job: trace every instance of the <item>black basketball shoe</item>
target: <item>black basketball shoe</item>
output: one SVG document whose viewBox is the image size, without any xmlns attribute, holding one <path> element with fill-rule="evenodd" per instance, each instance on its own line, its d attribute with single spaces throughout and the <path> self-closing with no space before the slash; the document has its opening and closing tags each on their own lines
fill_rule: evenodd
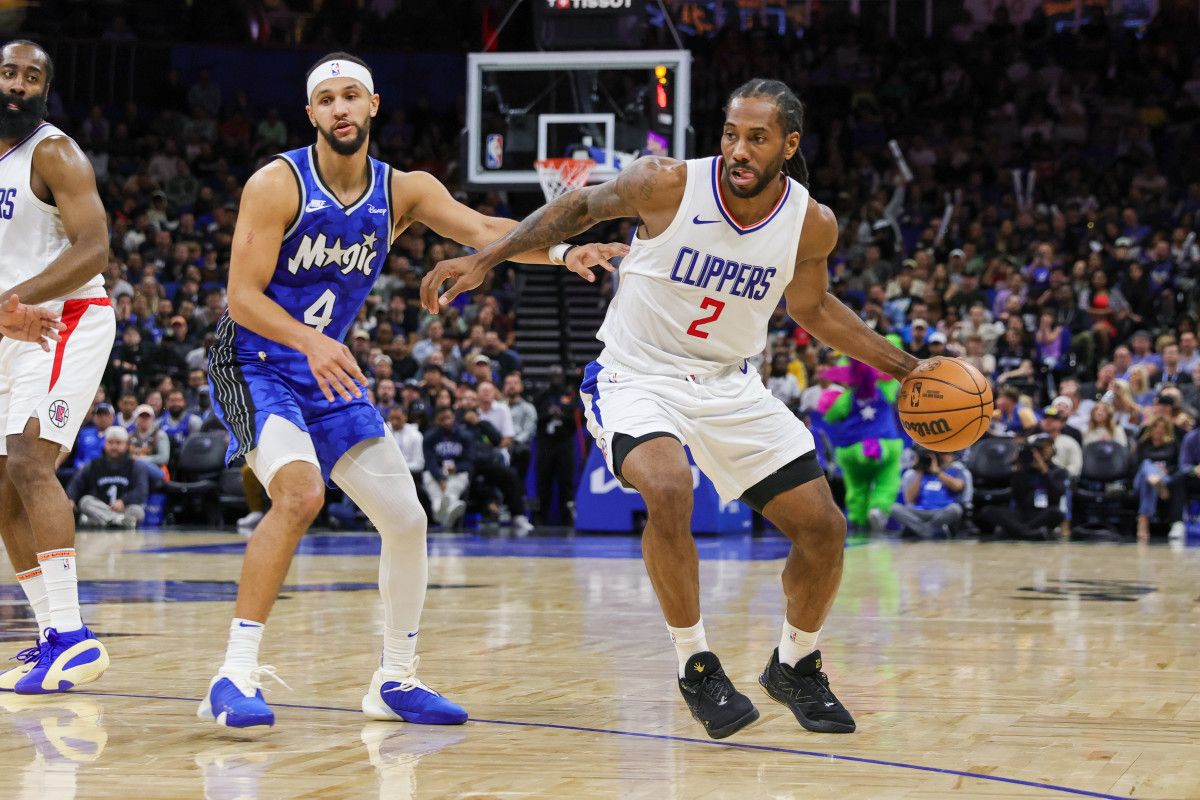
<svg viewBox="0 0 1200 800">
<path fill-rule="evenodd" d="M 759 681 L 764 691 L 773 699 L 788 707 L 805 730 L 826 733 L 848 733 L 856 730 L 855 721 L 829 688 L 828 678 L 821 670 L 821 651 L 816 651 L 801 659 L 795 667 L 780 663 L 777 647 Z"/>
<path fill-rule="evenodd" d="M 748 697 L 737 691 L 723 670 L 715 654 L 705 651 L 690 657 L 686 665 L 684 677 L 678 680 L 681 693 L 692 714 L 704 727 L 709 736 L 714 739 L 721 739 L 729 736 L 759 718 L 759 713 Z"/>
</svg>

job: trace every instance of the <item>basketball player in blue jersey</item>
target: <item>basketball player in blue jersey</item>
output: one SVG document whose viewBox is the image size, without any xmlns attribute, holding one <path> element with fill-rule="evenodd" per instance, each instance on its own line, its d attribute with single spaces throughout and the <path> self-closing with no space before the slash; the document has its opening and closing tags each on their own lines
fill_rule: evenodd
<svg viewBox="0 0 1200 800">
<path fill-rule="evenodd" d="M 508 256 L 574 235 L 602 220 L 638 216 L 641 221 L 628 256 L 620 263 L 621 283 L 599 334 L 606 348 L 586 370 L 581 390 L 589 426 L 615 475 L 642 493 L 649 513 L 642 541 L 644 559 L 677 651 L 679 688 L 691 712 L 713 738 L 727 737 L 759 717 L 751 701 L 736 690 L 707 644 L 700 608 L 697 552 L 689 528 L 694 494 L 684 444 L 724 499 L 740 498 L 771 520 L 793 542 L 782 575 L 786 607 L 781 637 L 758 681 L 769 696 L 788 707 L 806 730 L 851 733 L 856 723 L 829 687 L 816 642 L 840 583 L 846 523 L 817 464 L 812 436 L 798 419 L 768 392 L 746 360 L 764 350 L 769 317 L 782 299 L 790 315 L 821 342 L 903 380 L 920 362 L 884 340 L 828 292 L 828 257 L 838 242 L 838 225 L 831 211 L 809 196 L 800 144 L 804 109 L 795 95 L 780 81 L 755 79 L 738 88 L 728 100 L 719 157 L 683 162 L 662 158 L 641 158 L 611 182 L 570 192 L 534 213 L 506 236 L 473 255 L 440 263 L 422 282 L 422 305 L 436 312 L 443 281 L 456 281 L 440 298 L 442 305 L 480 282 L 488 270 Z"/>
<path fill-rule="evenodd" d="M 467 712 L 424 685 L 416 676 L 418 626 L 427 584 L 426 521 L 408 465 L 366 393 L 366 380 L 342 340 L 377 279 L 393 239 L 415 220 L 463 244 L 480 248 L 510 230 L 516 222 L 486 217 L 454 201 L 438 180 L 425 173 L 402 174 L 368 156 L 369 129 L 380 103 L 369 67 L 348 53 L 334 53 L 320 60 L 307 74 L 308 117 L 318 133 L 315 145 L 283 154 L 256 172 L 245 185 L 233 248 L 229 281 L 229 310 L 217 324 L 217 340 L 210 353 L 210 385 L 215 411 L 230 433 L 229 460 L 243 456 L 274 501 L 248 542 L 226 656 L 199 709 L 200 716 L 235 729 L 274 724 L 274 715 L 261 696 L 262 681 L 275 671 L 259 664 L 258 653 L 265 624 L 298 542 L 323 506 L 326 481 L 333 480 L 367 514 L 383 539 L 378 579 L 384 606 L 384 653 L 361 705 L 370 718 L 433 724 L 456 724 L 466 721 Z M 559 243 L 550 251 L 520 254 L 518 261 L 565 264 L 592 280 L 591 269 L 628 249 L 607 244 L 573 249 Z"/>
</svg>

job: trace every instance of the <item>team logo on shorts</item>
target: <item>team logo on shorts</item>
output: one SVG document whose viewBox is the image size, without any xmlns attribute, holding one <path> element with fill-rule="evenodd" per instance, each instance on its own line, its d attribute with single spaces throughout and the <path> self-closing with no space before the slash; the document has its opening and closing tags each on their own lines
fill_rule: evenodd
<svg viewBox="0 0 1200 800">
<path fill-rule="evenodd" d="M 63 400 L 59 399 L 52 402 L 49 407 L 48 412 L 48 416 L 51 423 L 59 428 L 63 428 L 67 424 L 69 417 L 69 405 Z"/>
</svg>

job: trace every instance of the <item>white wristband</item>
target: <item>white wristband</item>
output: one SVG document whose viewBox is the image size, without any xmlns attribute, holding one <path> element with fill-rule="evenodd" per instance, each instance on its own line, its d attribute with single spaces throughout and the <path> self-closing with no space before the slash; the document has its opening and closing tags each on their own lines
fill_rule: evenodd
<svg viewBox="0 0 1200 800">
<path fill-rule="evenodd" d="M 565 256 L 568 251 L 573 245 L 565 243 L 559 243 L 548 248 L 548 257 L 551 263 L 560 266 L 565 266 Z"/>
</svg>

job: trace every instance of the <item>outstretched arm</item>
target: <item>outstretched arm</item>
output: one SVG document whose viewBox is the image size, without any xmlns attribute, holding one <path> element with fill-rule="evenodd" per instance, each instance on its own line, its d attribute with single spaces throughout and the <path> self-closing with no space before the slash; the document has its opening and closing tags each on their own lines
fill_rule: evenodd
<svg viewBox="0 0 1200 800">
<path fill-rule="evenodd" d="M 866 363 L 900 380 L 906 377 L 919 363 L 915 357 L 897 348 L 870 328 L 852 311 L 828 292 L 828 257 L 838 241 L 838 228 L 833 213 L 828 208 L 810 200 L 793 277 L 784 293 L 789 315 L 820 341 L 859 361 Z"/>
<path fill-rule="evenodd" d="M 422 172 L 394 173 L 392 179 L 394 212 L 398 220 L 396 231 L 402 230 L 412 221 L 421 222 L 440 235 L 476 249 L 483 249 L 516 227 L 518 223 L 513 219 L 486 216 L 454 199 L 444 185 L 430 174 Z M 600 265 L 609 271 L 614 269 L 608 259 L 624 255 L 627 251 L 625 244 L 591 244 L 570 250 L 566 266 L 589 281 L 595 280 L 590 268 Z M 546 248 L 539 248 L 516 254 L 510 260 L 532 264 L 553 264 Z"/>
<path fill-rule="evenodd" d="M 686 177 L 686 166 L 681 162 L 655 157 L 638 159 L 612 181 L 571 191 L 543 206 L 502 236 L 475 254 L 439 263 L 422 281 L 422 305 L 433 314 L 450 302 L 462 292 L 477 287 L 487 272 L 497 264 L 523 253 L 547 247 L 585 231 L 600 221 L 625 217 L 660 217 L 665 207 L 678 204 Z M 446 280 L 454 280 L 453 284 L 439 299 L 438 290 Z"/>
</svg>

